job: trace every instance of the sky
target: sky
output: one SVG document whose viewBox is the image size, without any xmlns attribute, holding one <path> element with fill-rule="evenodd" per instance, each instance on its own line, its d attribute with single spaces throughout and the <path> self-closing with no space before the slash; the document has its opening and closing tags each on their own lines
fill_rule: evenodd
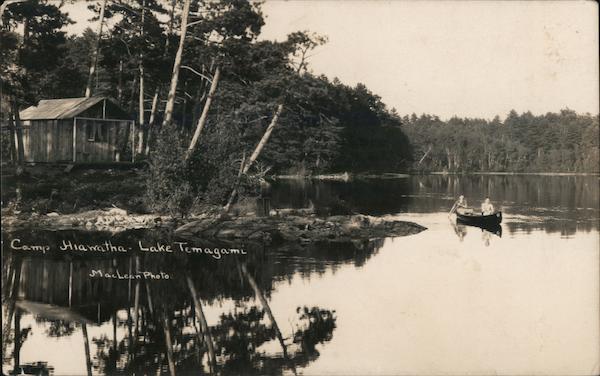
<svg viewBox="0 0 600 376">
<path fill-rule="evenodd" d="M 563 1 L 486 1 L 334 0 L 267 0 L 262 7 L 266 20 L 260 39 L 284 40 L 288 33 L 299 30 L 307 30 L 328 36 L 329 42 L 316 50 L 310 60 L 310 68 L 314 74 L 324 74 L 330 78 L 338 77 L 345 84 L 363 83 L 390 107 L 395 107 L 400 114 L 427 113 L 447 119 L 453 116 L 492 118 L 497 114 L 503 119 L 511 109 L 538 114 L 569 108 L 581 113 L 599 113 L 599 68 L 598 3 L 594 1 L 567 0 Z M 80 23 L 69 28 L 71 33 L 79 32 L 88 25 L 89 14 L 83 1 L 66 7 L 71 17 Z"/>
</svg>

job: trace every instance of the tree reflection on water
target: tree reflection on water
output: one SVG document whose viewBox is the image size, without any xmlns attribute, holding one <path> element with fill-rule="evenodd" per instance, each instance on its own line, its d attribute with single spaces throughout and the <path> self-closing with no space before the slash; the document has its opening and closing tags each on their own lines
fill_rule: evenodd
<svg viewBox="0 0 600 376">
<path fill-rule="evenodd" d="M 26 255 L 8 250 L 3 251 L 3 323 L 15 323 L 3 326 L 3 367 L 5 374 L 14 371 L 14 364 L 21 365 L 20 353 L 30 331 L 47 338 L 43 342 L 50 347 L 50 338 L 69 338 L 73 345 L 82 347 L 88 374 L 124 375 L 139 374 L 269 374 L 295 373 L 319 357 L 318 344 L 325 344 L 333 338 L 336 316 L 332 307 L 297 307 L 295 319 L 285 322 L 286 330 L 282 331 L 268 302 L 277 282 L 298 275 L 302 278 L 332 270 L 345 262 L 360 267 L 381 247 L 382 241 L 328 245 L 324 244 L 305 246 L 284 244 L 272 249 L 254 245 L 248 247 L 248 256 L 217 259 L 203 256 L 196 257 L 184 254 L 155 254 L 97 255 L 72 253 L 66 254 Z M 89 277 L 90 270 L 124 271 L 160 270 L 174 277 L 169 280 L 119 280 Z M 99 239 L 109 234 L 49 233 L 36 234 L 38 242 L 56 242 L 60 239 L 88 237 Z M 220 313 L 216 324 L 208 325 L 205 315 L 206 309 L 215 307 L 225 301 L 234 302 L 232 310 Z M 114 242 L 135 242 L 141 235 L 150 239 L 169 235 L 135 231 L 111 236 Z M 19 329 L 24 316 L 34 316 L 33 328 Z M 40 361 L 47 361 L 44 352 L 35 353 Z M 3 234 L 6 239 L 24 234 Z"/>
</svg>

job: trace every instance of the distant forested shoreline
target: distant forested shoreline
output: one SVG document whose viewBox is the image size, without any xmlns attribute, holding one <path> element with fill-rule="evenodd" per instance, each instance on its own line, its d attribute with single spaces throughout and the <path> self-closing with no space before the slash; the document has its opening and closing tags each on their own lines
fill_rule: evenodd
<svg viewBox="0 0 600 376">
<path fill-rule="evenodd" d="M 402 118 L 402 128 L 408 137 L 413 148 L 413 170 L 423 172 L 439 171 L 454 172 L 551 172 L 556 173 L 565 172 L 596 173 L 600 172 L 599 139 L 600 135 L 598 115 L 578 114 L 572 110 L 564 109 L 557 113 L 548 113 L 544 115 L 534 115 L 530 112 L 518 114 L 513 109 L 503 122 L 498 116 L 491 120 L 453 117 L 447 121 L 442 121 L 438 117 L 424 114 L 418 117 L 414 114 Z"/>
</svg>

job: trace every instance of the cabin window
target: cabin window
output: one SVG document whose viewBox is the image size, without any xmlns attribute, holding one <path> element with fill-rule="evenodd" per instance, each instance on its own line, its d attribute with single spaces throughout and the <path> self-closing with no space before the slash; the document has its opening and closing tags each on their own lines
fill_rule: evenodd
<svg viewBox="0 0 600 376">
<path fill-rule="evenodd" d="M 87 141 L 91 142 L 95 142 L 96 141 L 95 136 L 95 124 L 93 123 L 87 123 L 86 126 L 86 135 Z"/>
<path fill-rule="evenodd" d="M 105 142 L 107 141 L 106 132 L 107 134 L 107 129 L 106 124 L 102 123 L 96 123 L 95 126 L 95 140 L 98 142 Z"/>
<path fill-rule="evenodd" d="M 89 142 L 106 142 L 107 138 L 107 129 L 106 124 L 94 122 L 92 123 L 88 123 L 86 129 L 86 137 Z"/>
</svg>

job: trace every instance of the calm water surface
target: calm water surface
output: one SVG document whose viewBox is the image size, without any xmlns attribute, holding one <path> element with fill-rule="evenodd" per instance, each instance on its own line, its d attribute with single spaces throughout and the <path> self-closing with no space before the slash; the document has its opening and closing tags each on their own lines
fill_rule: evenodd
<svg viewBox="0 0 600 376">
<path fill-rule="evenodd" d="M 321 214 L 361 213 L 417 222 L 429 229 L 416 235 L 355 244 L 303 246 L 294 243 L 271 246 L 240 244 L 248 255 L 216 258 L 209 255 L 161 254 L 88 254 L 49 252 L 46 256 L 4 252 L 4 282 L 18 269 L 20 281 L 13 298 L 21 347 L 10 344 L 3 366 L 5 374 L 12 370 L 16 358 L 20 364 L 43 361 L 58 375 L 86 375 L 88 358 L 94 374 L 168 373 L 167 347 L 161 318 L 167 317 L 177 371 L 179 375 L 209 373 L 207 349 L 199 345 L 195 310 L 186 281 L 188 275 L 198 293 L 213 339 L 220 374 L 385 374 L 597 374 L 599 370 L 599 189 L 599 177 L 503 176 L 418 176 L 402 179 L 375 179 L 346 182 L 275 181 L 272 201 L 275 208 L 313 207 Z M 3 234 L 5 242 L 16 237 L 43 244 L 59 244 L 64 238 L 78 243 L 100 243 L 106 240 L 135 248 L 139 239 L 147 243 L 176 241 L 168 234 L 152 231 L 134 231 L 120 234 L 71 232 Z M 464 194 L 474 207 L 487 195 L 504 214 L 501 235 L 456 223 L 447 213 L 457 195 Z M 90 270 L 118 270 L 126 273 L 139 262 L 140 269 L 169 273 L 171 280 L 131 281 L 88 278 Z M 265 308 L 256 294 L 264 298 L 283 336 L 285 355 Z M 140 314 L 136 331 L 134 309 L 137 295 Z M 215 247 L 201 239 L 193 239 L 194 244 Z M 8 299 L 11 289 L 3 289 L 3 297 Z"/>
</svg>

